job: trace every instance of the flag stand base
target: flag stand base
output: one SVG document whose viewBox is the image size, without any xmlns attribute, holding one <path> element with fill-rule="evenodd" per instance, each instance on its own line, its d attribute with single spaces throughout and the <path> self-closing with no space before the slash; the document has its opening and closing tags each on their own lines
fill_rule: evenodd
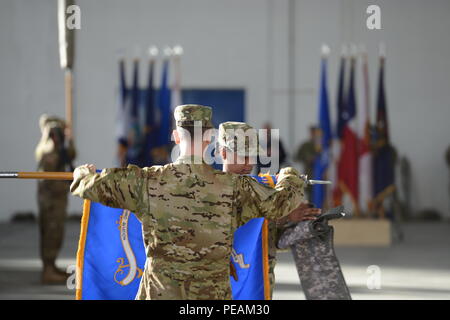
<svg viewBox="0 0 450 320">
<path fill-rule="evenodd" d="M 333 225 L 335 230 L 334 243 L 336 247 L 343 246 L 350 247 L 389 247 L 392 243 L 392 224 L 390 220 L 386 219 L 379 219 L 375 220 L 367 219 L 355 219 L 341 220 L 334 220 L 330 221 L 330 225 Z"/>
</svg>

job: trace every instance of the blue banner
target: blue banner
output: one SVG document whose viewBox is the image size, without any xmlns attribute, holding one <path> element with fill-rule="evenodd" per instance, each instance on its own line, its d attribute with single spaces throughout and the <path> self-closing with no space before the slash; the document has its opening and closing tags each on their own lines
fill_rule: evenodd
<svg viewBox="0 0 450 320">
<path fill-rule="evenodd" d="M 77 293 L 77 299 L 90 300 L 125 300 L 134 299 L 138 290 L 146 258 L 140 222 L 134 215 L 127 210 L 111 208 L 97 203 L 86 201 L 83 216 L 81 234 L 77 261 L 77 265 L 81 267 L 81 279 L 80 289 Z"/>
</svg>

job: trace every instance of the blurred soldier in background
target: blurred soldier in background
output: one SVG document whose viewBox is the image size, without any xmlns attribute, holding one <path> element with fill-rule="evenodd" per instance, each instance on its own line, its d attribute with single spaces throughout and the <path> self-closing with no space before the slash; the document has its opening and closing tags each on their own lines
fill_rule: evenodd
<svg viewBox="0 0 450 320">
<path fill-rule="evenodd" d="M 310 178 L 314 179 L 313 174 L 314 161 L 316 157 L 320 154 L 321 138 L 321 132 L 319 127 L 315 126 L 310 126 L 310 135 L 309 139 L 300 145 L 294 157 L 294 161 L 301 163 L 303 166 L 304 173 Z M 306 192 L 307 194 L 308 200 L 312 200 L 312 188 L 307 188 Z"/>
<path fill-rule="evenodd" d="M 43 180 L 38 182 L 38 196 L 39 216 L 40 238 L 40 253 L 43 264 L 42 284 L 61 284 L 66 282 L 67 275 L 64 271 L 57 268 L 55 262 L 62 245 L 64 233 L 64 226 L 67 214 L 67 205 L 70 182 L 64 181 L 57 181 Z M 35 154 L 38 165 L 38 171 L 60 171 L 73 170 L 72 162 L 75 158 L 76 154 L 73 141 L 68 135 L 64 121 L 56 117 L 50 117 L 46 115 L 42 115 L 40 119 L 41 139 L 36 149 Z"/>
</svg>

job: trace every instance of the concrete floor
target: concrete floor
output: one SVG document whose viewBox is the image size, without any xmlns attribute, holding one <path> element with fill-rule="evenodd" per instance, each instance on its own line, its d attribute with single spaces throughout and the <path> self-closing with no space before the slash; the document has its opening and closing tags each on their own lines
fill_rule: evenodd
<svg viewBox="0 0 450 320">
<path fill-rule="evenodd" d="M 404 242 L 396 244 L 389 248 L 335 248 L 347 282 L 354 299 L 450 299 L 450 223 L 416 223 L 402 225 L 405 237 Z M 0 299 L 74 299 L 74 291 L 62 286 L 43 286 L 39 283 L 41 266 L 38 253 L 38 232 L 37 225 L 32 223 L 16 223 L 14 224 L 0 224 Z M 279 253 L 279 262 L 276 269 L 277 283 L 274 294 L 274 299 L 304 299 L 290 252 Z M 74 265 L 80 225 L 71 221 L 67 226 L 65 243 L 58 264 L 61 268 Z M 367 286 L 368 274 L 367 268 L 372 265 L 379 266 L 381 273 L 381 288 L 369 290 Z"/>
</svg>

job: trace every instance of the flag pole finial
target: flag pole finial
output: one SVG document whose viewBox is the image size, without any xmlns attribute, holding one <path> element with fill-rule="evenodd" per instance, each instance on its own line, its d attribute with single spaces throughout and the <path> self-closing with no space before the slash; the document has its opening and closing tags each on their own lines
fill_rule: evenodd
<svg viewBox="0 0 450 320">
<path fill-rule="evenodd" d="M 385 59 L 386 57 L 386 47 L 384 42 L 380 42 L 379 47 L 379 55 L 381 59 Z"/>
<path fill-rule="evenodd" d="M 159 49 L 155 46 L 153 45 L 148 48 L 148 53 L 151 58 L 155 58 L 159 53 Z"/>
<path fill-rule="evenodd" d="M 327 58 L 329 56 L 330 52 L 330 48 L 327 44 L 323 43 L 321 47 L 321 54 L 322 58 Z"/>
<path fill-rule="evenodd" d="M 167 46 L 163 49 L 163 52 L 166 57 L 171 57 L 169 56 L 173 55 L 173 49 L 171 47 Z"/>
<path fill-rule="evenodd" d="M 181 45 L 177 45 L 175 46 L 174 46 L 172 50 L 173 54 L 173 55 L 178 56 L 184 55 L 183 54 L 184 51 L 182 46 Z"/>
</svg>

